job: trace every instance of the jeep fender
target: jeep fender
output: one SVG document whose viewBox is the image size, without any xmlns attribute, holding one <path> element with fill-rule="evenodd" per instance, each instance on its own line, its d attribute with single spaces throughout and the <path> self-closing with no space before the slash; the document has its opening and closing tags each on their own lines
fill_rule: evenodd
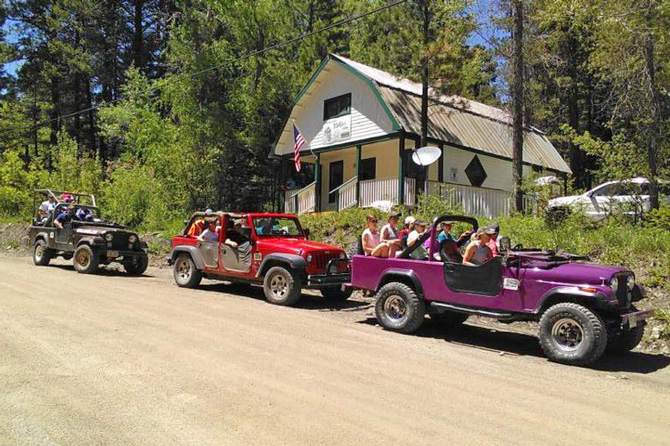
<svg viewBox="0 0 670 446">
<path fill-rule="evenodd" d="M 201 253 L 196 246 L 186 245 L 180 245 L 173 248 L 170 256 L 172 261 L 175 261 L 178 255 L 182 253 L 186 253 L 189 254 L 198 270 L 201 270 L 205 268 L 205 263 Z"/>
<path fill-rule="evenodd" d="M 423 297 L 423 288 L 420 280 L 417 274 L 413 270 L 397 269 L 391 268 L 385 270 L 381 275 L 378 281 L 375 289 L 378 290 L 386 283 L 393 281 L 394 280 L 387 280 L 394 277 L 398 277 L 409 280 L 413 284 L 415 292 L 420 296 Z"/>
<path fill-rule="evenodd" d="M 607 307 L 610 302 L 604 294 L 597 292 L 585 291 L 576 286 L 564 286 L 551 289 L 542 296 L 537 303 L 533 311 L 534 314 L 539 314 L 555 302 L 569 300 L 577 301 L 581 303 L 589 304 L 597 308 Z"/>
<path fill-rule="evenodd" d="M 36 242 L 36 241 L 41 239 L 45 241 L 46 242 L 48 246 L 49 240 L 49 236 L 48 232 L 44 231 L 42 231 L 35 234 L 33 241 L 32 239 L 32 244 L 33 246 Z"/>
<path fill-rule="evenodd" d="M 265 256 L 256 274 L 256 277 L 260 277 L 264 275 L 267 270 L 274 264 L 280 263 L 289 266 L 292 271 L 303 271 L 306 267 L 306 262 L 303 257 L 295 254 L 281 253 L 272 253 Z"/>
<path fill-rule="evenodd" d="M 76 247 L 78 247 L 82 245 L 87 245 L 93 248 L 97 247 L 93 237 L 91 236 L 85 236 L 87 237 L 82 237 L 77 243 Z"/>
</svg>

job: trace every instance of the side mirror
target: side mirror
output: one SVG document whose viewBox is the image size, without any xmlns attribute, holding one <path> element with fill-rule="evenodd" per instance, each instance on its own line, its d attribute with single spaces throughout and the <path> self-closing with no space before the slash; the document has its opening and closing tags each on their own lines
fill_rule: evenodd
<svg viewBox="0 0 670 446">
<path fill-rule="evenodd" d="M 499 238 L 499 249 L 501 252 L 505 252 L 511 249 L 511 241 L 509 237 L 508 236 L 504 236 Z"/>
<path fill-rule="evenodd" d="M 310 235 L 310 231 L 309 228 L 304 228 L 304 234 L 306 239 L 309 239 Z"/>
</svg>

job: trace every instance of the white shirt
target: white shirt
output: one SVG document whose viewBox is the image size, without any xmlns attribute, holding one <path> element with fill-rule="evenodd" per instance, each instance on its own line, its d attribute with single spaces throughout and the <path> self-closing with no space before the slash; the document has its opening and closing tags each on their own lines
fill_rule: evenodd
<svg viewBox="0 0 670 446">
<path fill-rule="evenodd" d="M 207 228 L 201 233 L 200 237 L 203 241 L 210 242 L 214 242 L 218 241 L 218 235 L 215 231 L 211 231 Z"/>
<path fill-rule="evenodd" d="M 54 209 L 57 203 L 53 203 L 48 200 L 46 200 L 41 203 L 39 210 L 45 214 L 46 214 Z"/>
</svg>

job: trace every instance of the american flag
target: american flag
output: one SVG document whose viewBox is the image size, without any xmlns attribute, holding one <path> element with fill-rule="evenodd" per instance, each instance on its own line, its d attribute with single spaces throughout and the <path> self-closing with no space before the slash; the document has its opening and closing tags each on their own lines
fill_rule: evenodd
<svg viewBox="0 0 670 446">
<path fill-rule="evenodd" d="M 297 172 L 301 171 L 300 149 L 306 142 L 303 136 L 295 124 L 293 124 L 294 130 L 294 165 Z"/>
</svg>

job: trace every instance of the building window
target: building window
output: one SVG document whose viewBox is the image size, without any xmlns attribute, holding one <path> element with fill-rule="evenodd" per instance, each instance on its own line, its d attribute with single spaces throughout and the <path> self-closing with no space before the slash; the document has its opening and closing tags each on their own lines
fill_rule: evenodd
<svg viewBox="0 0 670 446">
<path fill-rule="evenodd" d="M 333 118 L 348 115 L 351 113 L 351 93 L 325 100 L 324 103 L 324 121 Z"/>
<path fill-rule="evenodd" d="M 471 184 L 476 187 L 481 187 L 487 177 L 487 175 L 482 164 L 477 155 L 475 155 L 471 162 L 468 165 L 465 170 L 465 173 L 469 180 Z"/>
<path fill-rule="evenodd" d="M 374 158 L 361 159 L 361 164 L 359 170 L 359 181 L 372 180 L 376 179 L 376 158 L 372 157 Z"/>
<path fill-rule="evenodd" d="M 329 192 L 343 184 L 343 173 L 344 161 L 338 161 L 329 163 Z M 329 193 L 328 203 L 334 203 L 337 197 L 337 193 Z"/>
</svg>

